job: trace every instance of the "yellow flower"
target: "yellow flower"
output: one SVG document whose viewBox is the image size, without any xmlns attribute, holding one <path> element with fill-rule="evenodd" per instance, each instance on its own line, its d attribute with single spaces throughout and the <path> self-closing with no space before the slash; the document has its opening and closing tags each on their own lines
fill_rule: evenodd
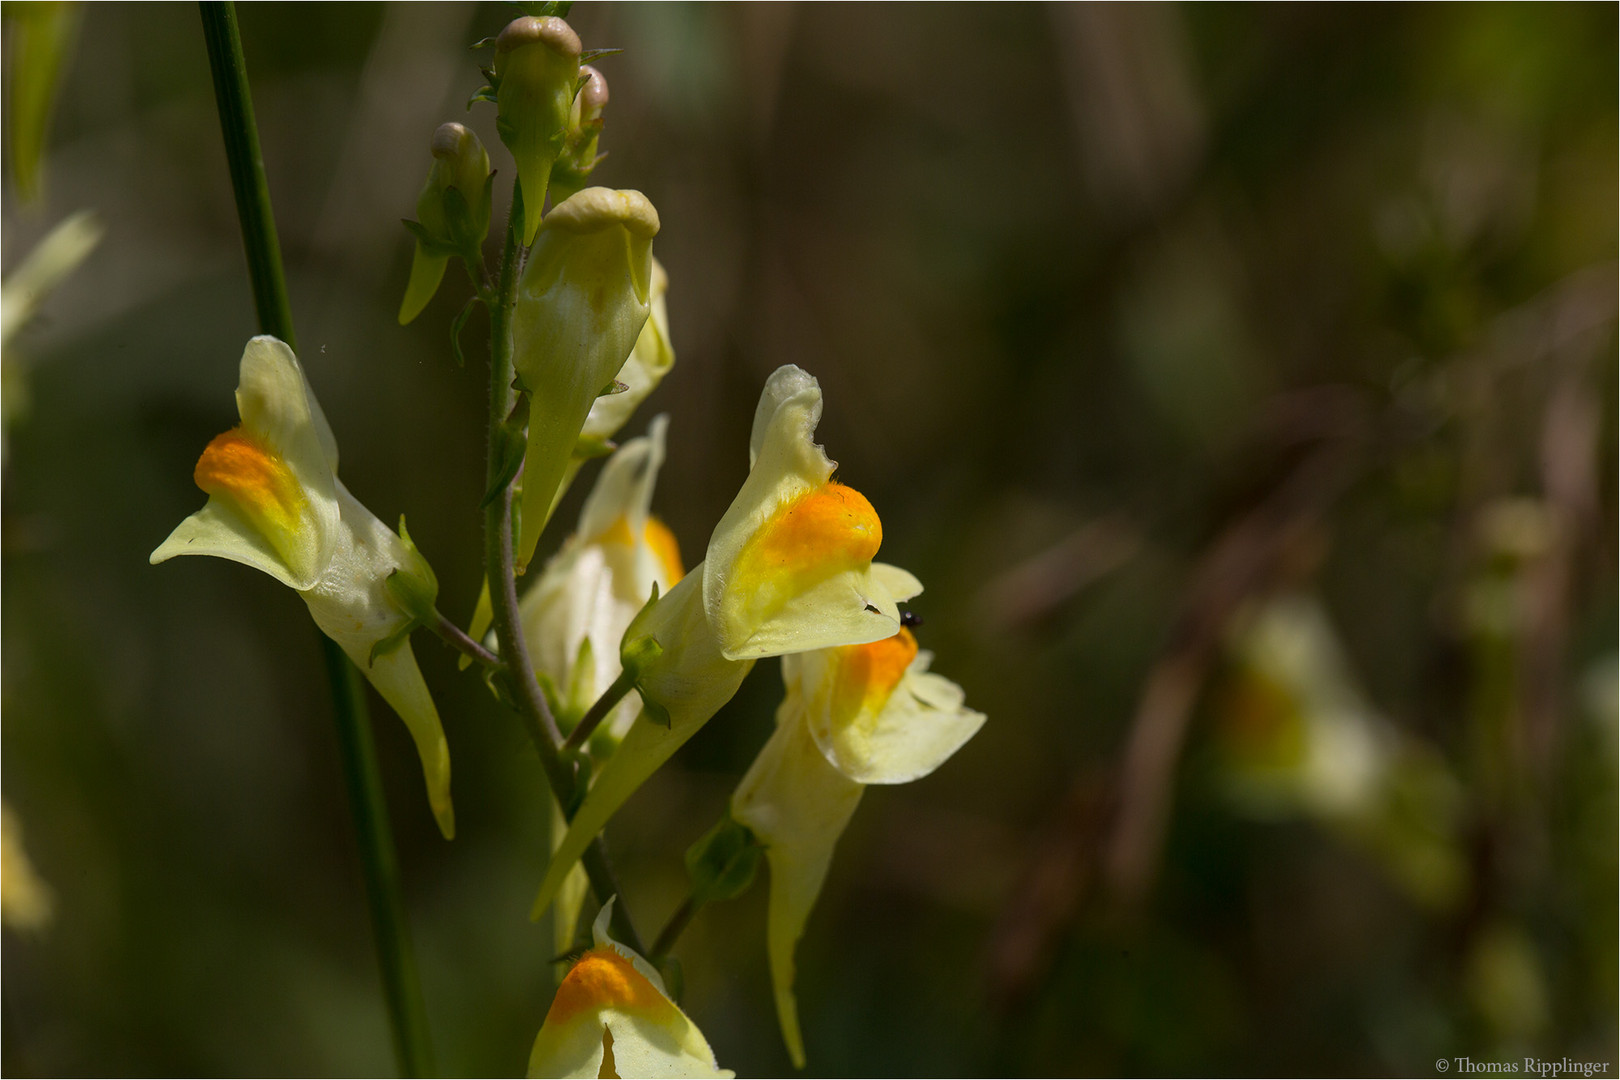
<svg viewBox="0 0 1620 1080">
<path fill-rule="evenodd" d="M 666 417 L 658 416 L 651 423 L 648 435 L 627 441 L 606 463 L 583 507 L 577 531 L 564 544 L 520 602 L 520 614 L 535 671 L 549 679 L 565 725 L 577 719 L 620 674 L 619 644 L 629 626 L 655 589 L 666 594 L 684 575 L 678 544 L 671 531 L 649 511 L 653 490 L 664 456 Z M 621 702 L 600 730 L 621 738 L 639 711 L 630 699 Z"/>
<path fill-rule="evenodd" d="M 406 638 L 421 613 L 406 610 L 397 596 L 409 593 L 430 605 L 438 586 L 431 569 L 407 538 L 396 535 L 350 494 L 337 477 L 337 443 L 290 347 L 270 336 L 250 340 L 242 357 L 236 395 L 241 425 L 213 439 L 198 461 L 193 478 L 210 497 L 203 508 L 183 521 L 149 558 L 153 565 L 179 555 L 213 555 L 257 568 L 301 594 L 319 628 L 340 645 L 406 723 L 422 761 L 430 804 L 444 836 L 454 836 L 449 755 L 440 720 Z"/>
<path fill-rule="evenodd" d="M 536 919 L 546 909 L 574 862 L 621 804 L 733 695 L 756 658 L 793 651 L 885 639 L 900 630 L 896 593 L 915 594 L 912 575 L 871 561 L 881 541 L 881 523 L 868 501 L 853 489 L 831 480 L 836 465 L 812 439 L 823 405 L 817 381 L 797 367 L 784 366 L 770 376 L 757 409 L 751 439 L 751 472 L 710 538 L 706 560 L 639 616 L 624 637 L 624 652 L 647 650 L 657 655 L 638 664 L 643 711 L 597 777 L 552 860 L 532 913 Z"/>
<path fill-rule="evenodd" d="M 1443 909 L 1465 895 L 1468 870 L 1460 839 L 1461 791 L 1435 749 L 1394 726 L 1369 703 L 1359 687 L 1327 612 L 1318 600 L 1306 594 L 1285 594 L 1259 605 L 1238 622 L 1230 638 L 1231 668 L 1214 700 L 1216 758 L 1226 796 L 1235 809 L 1251 817 L 1273 820 L 1296 816 L 1313 819 L 1373 857 L 1414 900 Z"/>
<path fill-rule="evenodd" d="M 980 729 L 986 716 L 963 707 L 964 695 L 956 683 L 928 671 L 931 655 L 920 651 L 910 630 L 903 628 L 892 637 L 872 643 L 838 647 L 782 657 L 786 697 L 777 714 L 777 728 L 732 796 L 730 814 L 764 845 L 771 872 L 767 946 L 779 1019 L 792 1060 L 802 1069 L 805 1059 L 794 994 L 794 950 L 825 878 L 834 848 L 868 784 L 897 784 L 920 778 L 936 769 Z"/>
<path fill-rule="evenodd" d="M 532 554 L 594 403 L 626 364 L 649 316 L 653 278 L 651 244 L 660 227 L 657 211 L 641 193 L 596 187 L 576 193 L 547 214 L 518 286 L 512 317 L 515 370 L 532 401 L 523 470 L 516 569 L 522 573 Z"/>
<path fill-rule="evenodd" d="M 564 977 L 532 1049 L 528 1072 L 529 1077 L 733 1077 L 733 1071 L 718 1069 L 714 1053 L 700 1031 L 671 999 L 658 972 L 637 954 L 612 939 L 607 932 L 612 900 L 602 908 L 593 928 L 596 947 L 586 952 Z"/>
<path fill-rule="evenodd" d="M 53 900 L 51 890 L 38 876 L 23 846 L 20 826 L 9 805 L 0 805 L 0 923 L 19 931 L 38 932 L 49 926 L 53 912 Z"/>
</svg>

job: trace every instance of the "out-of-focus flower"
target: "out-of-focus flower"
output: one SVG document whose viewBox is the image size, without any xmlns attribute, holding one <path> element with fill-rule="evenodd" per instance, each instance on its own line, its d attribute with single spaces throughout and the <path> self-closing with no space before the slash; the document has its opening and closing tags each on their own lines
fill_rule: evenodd
<svg viewBox="0 0 1620 1080">
<path fill-rule="evenodd" d="M 579 526 L 521 600 L 520 611 L 531 658 L 565 734 L 621 674 L 619 646 L 627 628 L 655 590 L 666 593 L 684 574 L 675 537 L 650 511 L 652 493 L 664 454 L 665 416 L 653 420 L 649 434 L 629 441 L 608 460 L 582 510 Z M 632 695 L 622 700 L 591 737 L 592 752 L 605 759 L 634 720 L 640 707 Z M 577 868 L 555 904 L 555 932 L 559 948 L 571 941 L 585 889 L 583 872 Z M 553 838 L 560 842 L 564 829 L 557 827 Z"/>
<path fill-rule="evenodd" d="M 517 567 L 520 572 L 529 561 L 593 405 L 625 365 L 649 316 L 652 288 L 651 244 L 660 227 L 657 211 L 640 192 L 591 187 L 567 199 L 547 215 L 519 284 L 512 317 L 516 373 L 536 404 L 530 413 L 523 468 Z"/>
<path fill-rule="evenodd" d="M 530 1054 L 529 1077 L 733 1077 L 733 1071 L 719 1069 L 714 1053 L 696 1025 L 672 1001 L 658 972 L 639 955 L 610 938 L 607 931 L 613 900 L 603 907 L 592 928 L 596 945 L 577 960 L 562 981 Z"/>
<path fill-rule="evenodd" d="M 52 918 L 53 902 L 50 889 L 38 876 L 23 846 L 20 825 L 9 805 L 0 804 L 0 921 L 12 929 L 27 932 L 36 932 L 44 929 Z"/>
<path fill-rule="evenodd" d="M 249 341 L 242 357 L 236 399 L 242 424 L 213 439 L 198 461 L 193 478 L 210 497 L 203 508 L 183 521 L 149 558 L 153 565 L 179 555 L 215 555 L 259 569 L 301 594 L 320 630 L 338 643 L 406 723 L 422 761 L 429 800 L 441 830 L 448 839 L 454 833 L 449 754 L 440 719 L 416 663 L 407 636 L 415 626 L 430 618 L 438 584 L 432 570 L 406 534 L 396 535 L 350 494 L 337 477 L 338 454 L 334 437 L 290 347 L 273 337 L 259 336 Z"/>
<path fill-rule="evenodd" d="M 457 255 L 465 261 L 469 274 L 476 276 L 481 263 L 481 248 L 488 231 L 491 214 L 491 189 L 493 178 L 487 153 L 477 135 L 460 123 L 443 123 L 435 132 L 430 146 L 434 161 L 417 202 L 417 221 L 405 223 L 416 239 L 412 269 L 397 320 L 403 325 L 412 321 L 430 301 L 440 285 L 448 259 Z"/>
<path fill-rule="evenodd" d="M 104 231 L 94 213 L 81 210 L 64 219 L 47 234 L 0 285 L 0 460 L 4 455 L 6 443 L 3 432 L 26 414 L 28 406 L 27 362 L 12 342 L 17 332 L 33 318 L 44 299 L 72 273 L 98 244 Z"/>
<path fill-rule="evenodd" d="M 963 691 L 951 681 L 928 671 L 931 655 L 920 651 L 910 630 L 903 627 L 895 637 L 782 657 L 786 697 L 777 714 L 777 728 L 732 796 L 730 815 L 764 846 L 771 874 L 767 943 L 778 1017 L 794 1065 L 804 1067 L 805 1055 L 793 988 L 795 948 L 824 881 L 835 847 L 868 784 L 902 784 L 933 772 L 980 729 L 986 716 L 965 708 Z"/>
<path fill-rule="evenodd" d="M 1468 874 L 1459 842 L 1461 791 L 1437 754 L 1414 737 L 1398 731 L 1369 705 L 1357 686 L 1326 613 L 1315 599 L 1293 594 L 1271 600 L 1242 622 L 1230 642 L 1234 668 L 1215 701 L 1218 759 L 1228 797 L 1238 809 L 1256 818 L 1313 817 L 1372 855 L 1415 900 L 1442 908 L 1462 895 Z"/>
<path fill-rule="evenodd" d="M 83 9 L 81 3 L 48 0 L 44 2 L 6 5 L 4 11 L 10 49 L 5 95 L 8 115 L 9 151 L 8 156 L 19 196 L 27 203 L 39 199 L 46 138 L 62 78 L 77 40 Z"/>
<path fill-rule="evenodd" d="M 566 21 L 554 16 L 524 16 L 509 23 L 496 38 L 493 88 L 498 107 L 497 133 L 516 161 L 524 211 L 524 244 L 532 244 L 540 224 L 552 167 L 565 145 L 580 75 L 581 41 Z"/>
<path fill-rule="evenodd" d="M 770 376 L 757 409 L 751 439 L 751 473 L 711 536 L 704 563 L 638 616 L 625 635 L 621 655 L 627 667 L 635 664 L 643 711 L 597 777 L 552 860 L 532 913 L 538 919 L 575 861 L 620 805 L 733 695 L 757 657 L 885 639 L 900 630 L 896 595 L 914 595 L 920 588 L 909 573 L 872 562 L 881 542 L 881 524 L 870 503 L 858 492 L 831 479 L 835 464 L 812 439 L 823 407 L 819 383 L 796 366 L 784 366 Z"/>
</svg>

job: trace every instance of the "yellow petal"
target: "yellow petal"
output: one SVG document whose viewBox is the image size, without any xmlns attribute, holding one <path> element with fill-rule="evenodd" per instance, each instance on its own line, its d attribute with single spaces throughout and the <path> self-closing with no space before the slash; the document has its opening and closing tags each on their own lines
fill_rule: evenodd
<svg viewBox="0 0 1620 1080">
<path fill-rule="evenodd" d="M 0 921 L 12 929 L 31 932 L 43 930 L 52 918 L 53 901 L 50 889 L 38 876 L 23 847 L 20 825 L 8 804 L 0 808 Z"/>
<path fill-rule="evenodd" d="M 666 295 L 669 277 L 655 256 L 652 260 L 649 315 L 628 358 L 615 377 L 628 388 L 624 392 L 600 397 L 594 401 L 581 433 L 582 438 L 609 439 L 615 435 L 645 399 L 652 393 L 674 365 L 676 357 L 671 342 L 668 321 Z"/>
<path fill-rule="evenodd" d="M 612 899 L 599 914 L 593 929 L 597 945 L 582 956 L 562 980 L 530 1055 L 530 1077 L 729 1077 L 735 1074 L 718 1069 L 713 1051 L 695 1024 L 670 1000 L 661 979 L 645 960 L 608 936 L 605 928 L 612 909 Z"/>
<path fill-rule="evenodd" d="M 894 637 L 880 642 L 837 648 L 784 658 L 784 678 L 804 695 L 807 727 L 828 762 L 850 779 L 867 785 L 911 782 L 935 770 L 980 729 L 986 717 L 963 707 L 964 694 L 952 681 L 927 671 L 931 655 L 919 651 L 910 630 L 903 629 Z"/>
<path fill-rule="evenodd" d="M 606 463 L 582 511 L 578 531 L 546 565 L 537 582 L 521 599 L 521 613 L 532 660 L 537 671 L 546 675 L 580 713 L 620 675 L 620 643 L 626 629 L 656 587 L 665 594 L 681 576 L 673 537 L 648 514 L 663 449 L 665 417 L 654 419 L 649 435 L 627 441 Z M 615 708 L 607 729 L 621 738 L 639 710 L 632 698 Z M 579 670 L 581 658 L 588 656 L 590 670 Z M 591 644 L 587 653 L 581 650 L 587 638 Z M 575 688 L 583 695 L 574 701 Z"/>
<path fill-rule="evenodd" d="M 830 766 L 808 733 L 800 704 L 792 694 L 779 711 L 777 728 L 735 792 L 731 805 L 732 818 L 751 829 L 765 847 L 771 874 L 767 932 L 768 954 L 780 1026 L 795 1067 L 804 1068 L 805 1057 L 793 986 L 795 975 L 794 951 L 825 878 L 836 845 L 865 789 Z"/>
<path fill-rule="evenodd" d="M 823 408 L 819 383 L 801 369 L 785 365 L 769 378 L 757 409 L 750 448 L 752 466 L 746 482 L 712 534 L 705 559 L 704 598 L 723 653 L 728 659 L 747 659 L 891 637 L 899 628 L 897 602 L 871 570 L 871 560 L 881 542 L 881 524 L 870 503 L 853 488 L 830 481 L 835 465 L 812 439 Z"/>
<path fill-rule="evenodd" d="M 421 760 L 429 801 L 440 829 L 447 839 L 454 836 L 454 816 L 451 802 L 449 753 L 439 716 L 407 641 L 373 657 L 374 647 L 411 623 L 410 617 L 396 606 L 384 582 L 392 571 L 409 567 L 411 556 L 398 536 L 339 484 L 337 488 L 342 514 L 337 546 L 326 574 L 311 588 L 300 593 L 320 629 L 339 644 L 408 727 Z"/>
<path fill-rule="evenodd" d="M 252 566 L 299 590 L 311 588 L 325 572 L 338 542 L 340 511 L 336 501 L 336 444 L 295 357 L 285 344 L 271 337 L 256 337 L 249 342 L 242 357 L 236 398 L 242 425 L 220 436 L 205 449 L 194 471 L 194 479 L 210 497 L 204 509 L 186 519 L 150 557 L 154 564 L 179 555 L 214 555 Z"/>
</svg>

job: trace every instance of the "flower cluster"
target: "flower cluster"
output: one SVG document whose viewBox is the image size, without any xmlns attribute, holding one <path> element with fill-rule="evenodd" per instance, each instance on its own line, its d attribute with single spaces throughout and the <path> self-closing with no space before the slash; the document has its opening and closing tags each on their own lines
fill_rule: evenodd
<svg viewBox="0 0 1620 1080">
<path fill-rule="evenodd" d="M 485 147 L 462 124 L 442 124 L 431 141 L 433 162 L 408 227 L 417 243 L 399 321 L 416 320 L 442 285 L 450 259 L 460 259 L 491 316 L 491 418 L 485 592 L 467 634 L 437 611 L 438 579 L 403 527 L 391 531 L 339 481 L 337 444 L 292 348 L 271 336 L 252 338 L 241 357 L 237 425 L 207 444 L 193 473 L 207 499 L 150 556 L 213 555 L 252 566 L 297 591 L 320 629 L 345 651 L 407 725 L 421 758 L 430 805 L 446 838 L 454 835 L 448 742 L 408 641 L 413 629 L 427 626 L 481 665 L 496 696 L 525 713 L 555 796 L 551 857 L 533 907 L 536 919 L 554 904 L 558 947 L 571 943 L 588 887 L 602 900 L 591 947 L 564 976 L 530 1057 L 531 1075 L 725 1076 L 703 1036 L 674 1002 L 655 964 L 609 936 L 613 892 L 579 866 L 619 807 L 730 700 L 757 660 L 780 656 L 787 690 L 774 733 L 737 789 L 725 818 L 688 856 L 694 908 L 741 893 L 762 858 L 771 870 L 768 952 L 782 1032 L 796 1064 L 805 1062 L 793 990 L 794 954 L 840 836 L 867 785 L 909 782 L 935 770 L 984 723 L 955 684 L 932 672 L 900 607 L 923 588 L 909 572 L 877 561 L 884 528 L 870 500 L 841 480 L 815 435 L 824 404 L 818 380 L 796 366 L 782 366 L 767 379 L 752 421 L 748 475 L 688 572 L 673 534 L 651 511 L 670 424 L 662 415 L 620 447 L 612 439 L 675 364 L 666 310 L 667 275 L 652 253 L 660 215 L 642 192 L 590 186 L 609 93 L 566 21 L 547 13 L 517 19 L 497 36 L 489 84 L 474 97 L 498 106 L 498 132 L 518 166 L 505 254 L 494 279 L 484 267 L 493 174 Z M 516 597 L 544 526 L 584 463 L 606 457 L 574 532 Z"/>
</svg>

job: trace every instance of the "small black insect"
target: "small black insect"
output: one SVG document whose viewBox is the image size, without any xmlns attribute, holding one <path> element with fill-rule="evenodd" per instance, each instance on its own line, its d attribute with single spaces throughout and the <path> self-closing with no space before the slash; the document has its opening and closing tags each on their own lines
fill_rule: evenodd
<svg viewBox="0 0 1620 1080">
<path fill-rule="evenodd" d="M 902 626 L 909 629 L 914 629 L 922 626 L 924 622 L 921 616 L 912 611 L 908 610 L 901 613 L 901 617 L 900 621 Z"/>
</svg>

